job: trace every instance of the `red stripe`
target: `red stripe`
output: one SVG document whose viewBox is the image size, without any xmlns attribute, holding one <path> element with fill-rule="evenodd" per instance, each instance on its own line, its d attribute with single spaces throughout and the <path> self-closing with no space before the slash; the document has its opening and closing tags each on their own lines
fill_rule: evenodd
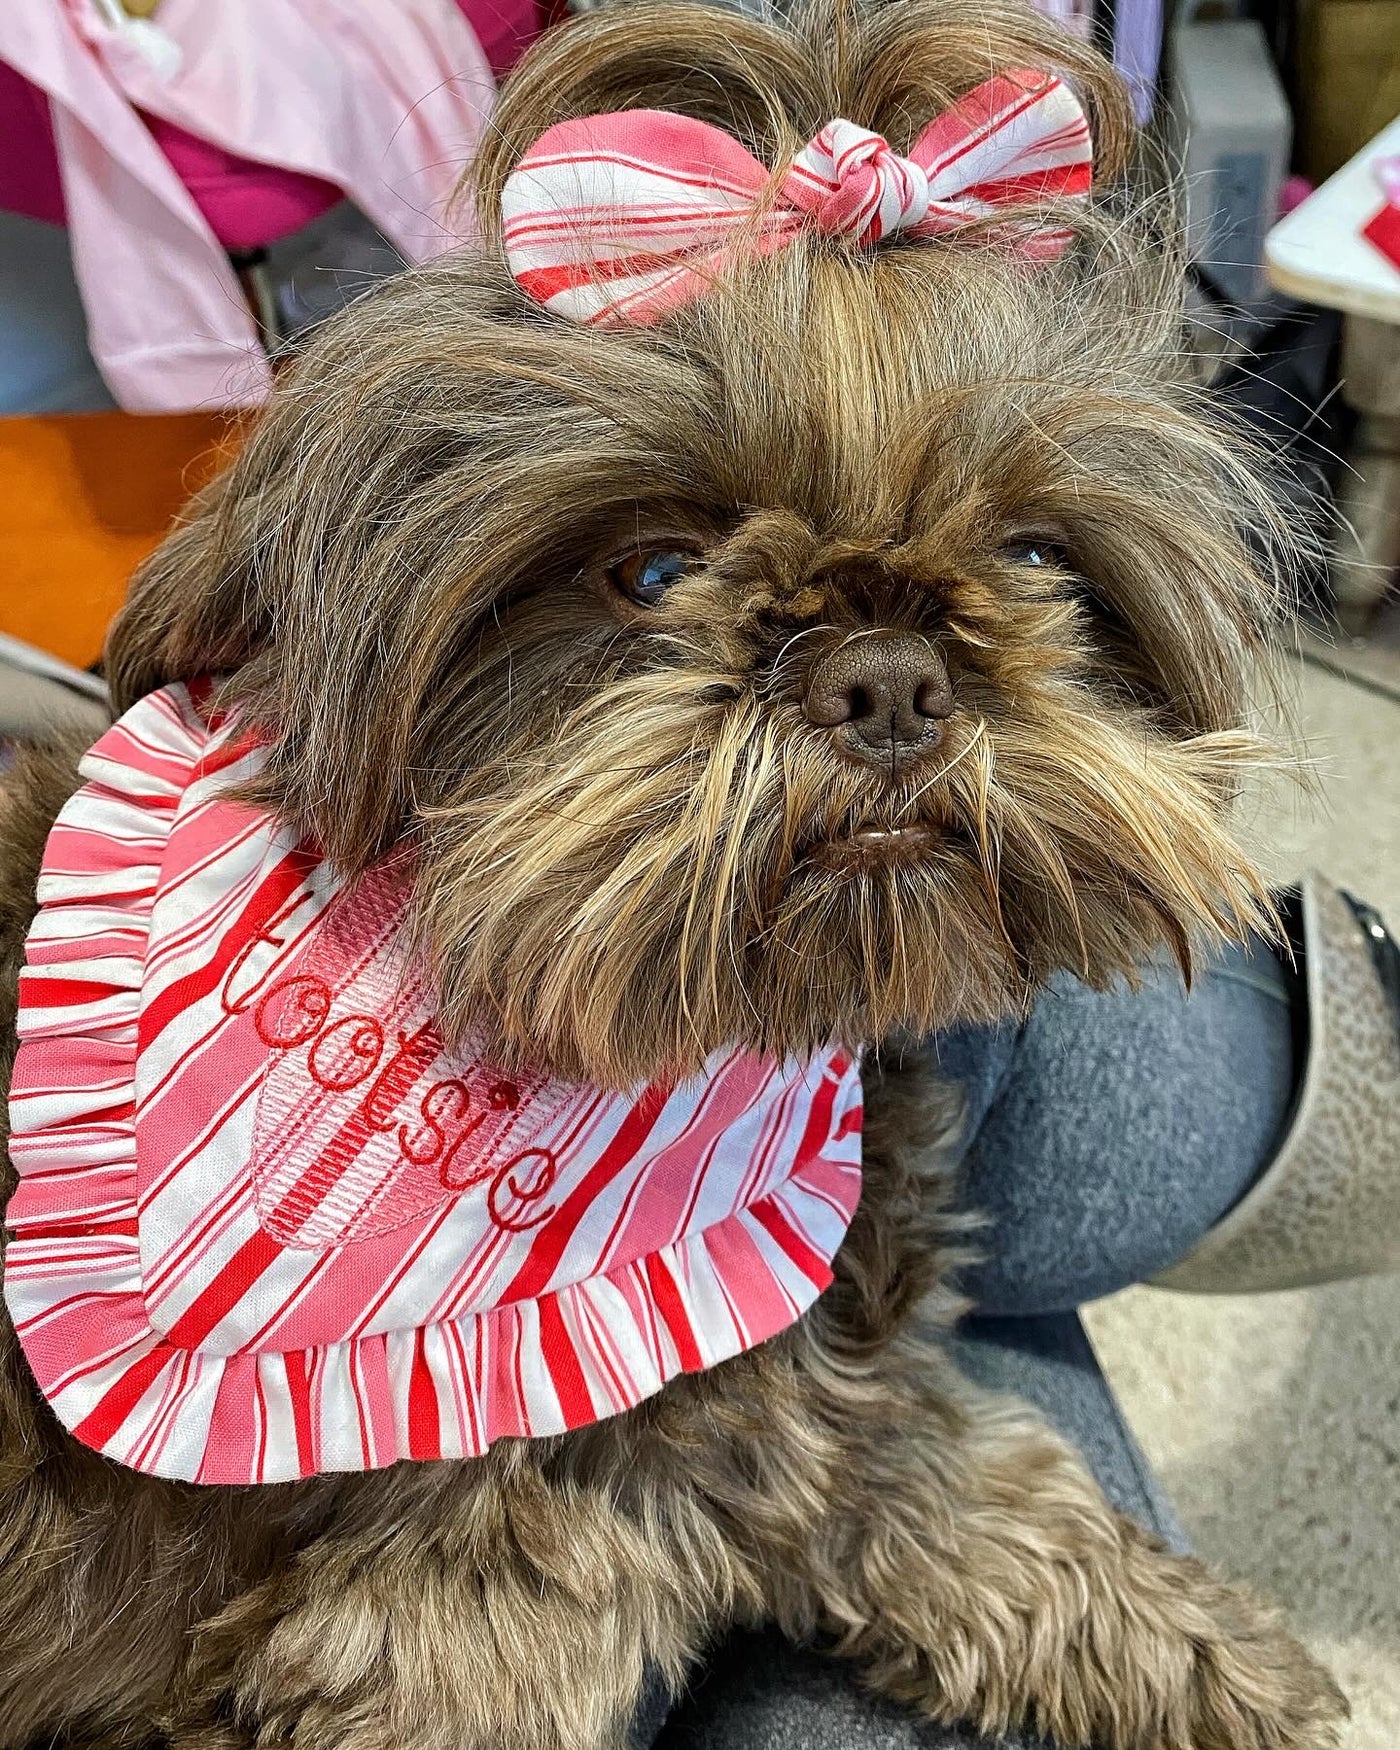
<svg viewBox="0 0 1400 1750">
<path fill-rule="evenodd" d="M 753 1205 L 750 1212 L 791 1260 L 809 1280 L 823 1288 L 832 1280 L 832 1273 L 827 1259 L 817 1252 L 805 1241 L 779 1209 L 774 1198 L 768 1197 Z"/>
<path fill-rule="evenodd" d="M 559 1308 L 557 1294 L 544 1296 L 539 1305 L 540 1347 L 567 1427 L 572 1429 L 594 1421 L 595 1413 L 587 1382 Z"/>
<path fill-rule="evenodd" d="M 20 1009 L 79 1006 L 116 996 L 136 994 L 131 986 L 80 979 L 47 978 L 28 971 L 20 979 Z"/>
<path fill-rule="evenodd" d="M 608 282 L 645 275 L 678 266 L 684 267 L 704 253 L 706 244 L 692 244 L 683 249 L 618 257 L 576 260 L 553 266 L 526 270 L 515 275 L 517 283 L 535 302 L 544 303 L 561 292 L 573 290 L 583 285 Z"/>
<path fill-rule="evenodd" d="M 100 1450 L 114 1436 L 161 1370 L 171 1359 L 167 1345 L 159 1344 L 125 1371 L 88 1415 L 72 1429 L 74 1436 L 85 1445 Z"/>
<path fill-rule="evenodd" d="M 830 1139 L 832 1114 L 836 1096 L 840 1083 L 837 1076 L 829 1072 L 824 1075 L 812 1101 L 802 1136 L 794 1155 L 792 1170 L 794 1175 L 819 1155 Z"/>
<path fill-rule="evenodd" d="M 1029 89 L 1009 79 L 989 81 L 970 92 L 947 113 L 969 129 L 965 138 L 931 165 L 925 165 L 932 179 L 941 176 L 953 165 L 1039 103 L 1059 82 L 1053 79 Z M 982 111 L 982 103 L 993 100 L 997 86 L 1007 85 L 1022 95 L 1020 99 L 991 112 Z M 924 163 L 920 148 L 924 144 L 923 137 L 915 143 L 913 154 L 916 161 Z M 938 133 L 940 124 L 936 122 L 928 132 Z"/>
<path fill-rule="evenodd" d="M 293 893 L 317 867 L 319 859 L 308 847 L 299 846 L 276 864 L 243 911 L 225 933 L 212 957 L 197 971 L 177 980 L 142 1010 L 139 1023 L 140 1046 L 143 1051 L 169 1023 L 216 988 L 239 952 L 258 935 L 289 895 Z"/>
<path fill-rule="evenodd" d="M 190 780 L 191 785 L 203 778 L 214 776 L 246 759 L 265 745 L 264 738 L 249 732 L 231 738 L 215 747 L 201 757 L 195 767 Z"/>
<path fill-rule="evenodd" d="M 1091 185 L 1092 176 L 1091 167 L 1086 161 L 1073 164 L 1047 168 L 1014 176 L 990 179 L 986 182 L 971 185 L 959 198 L 984 201 L 993 205 L 1008 205 L 1056 196 L 1070 197 L 1087 191 Z"/>
<path fill-rule="evenodd" d="M 235 1175 L 212 1197 L 206 1194 L 204 1202 L 156 1261 L 148 1261 L 143 1274 L 142 1293 L 149 1307 L 165 1299 L 172 1283 L 177 1284 L 185 1278 L 193 1262 L 208 1250 L 211 1242 L 226 1232 L 241 1212 L 252 1206 L 254 1198 L 245 1176 Z M 144 1196 L 153 1197 L 166 1180 L 142 1187 Z"/>
<path fill-rule="evenodd" d="M 606 1322 L 584 1298 L 576 1302 L 576 1314 L 583 1325 L 592 1355 L 596 1363 L 606 1374 L 612 1393 L 613 1407 L 629 1405 L 637 1401 L 638 1393 L 635 1384 L 617 1347 L 615 1334 Z"/>
<path fill-rule="evenodd" d="M 619 149 L 600 146 L 595 130 L 576 146 L 556 151 L 525 154 L 513 176 L 522 172 L 537 175 L 544 170 L 601 164 L 638 171 L 681 187 L 722 191 L 751 201 L 762 188 L 767 176 L 764 167 L 753 158 L 754 184 L 749 187 L 727 179 L 710 165 L 691 173 L 674 161 L 662 162 L 628 154 Z M 696 122 L 694 126 L 696 134 L 719 132 L 706 124 Z M 588 118 L 593 122 L 605 118 Z M 561 179 L 548 179 L 556 184 Z M 567 122 L 560 127 L 574 126 Z"/>
<path fill-rule="evenodd" d="M 600 244 L 612 244 L 628 238 L 649 239 L 675 230 L 686 236 L 712 226 L 727 231 L 752 220 L 749 211 L 700 205 L 687 207 L 675 204 L 643 203 L 600 211 L 592 207 L 562 208 L 526 215 L 513 221 L 506 231 L 506 243 L 512 254 L 539 252 L 552 246 L 567 245 L 573 254 L 584 240 L 590 248 Z M 586 228 L 586 237 L 580 238 L 580 230 Z"/>
<path fill-rule="evenodd" d="M 316 1467 L 310 1384 L 307 1371 L 305 1350 L 285 1351 L 283 1357 L 295 1431 L 299 1470 L 302 1475 L 314 1474 Z"/>
<path fill-rule="evenodd" d="M 674 1342 L 684 1371 L 693 1372 L 701 1370 L 704 1363 L 676 1283 L 658 1255 L 653 1252 L 646 1256 L 646 1273 L 656 1306 Z"/>
<path fill-rule="evenodd" d="M 441 1448 L 439 1410 L 436 1387 L 426 1359 L 424 1331 L 421 1327 L 416 1330 L 408 1396 L 408 1434 L 409 1456 L 423 1461 L 442 1457 Z"/>
<path fill-rule="evenodd" d="M 44 1125 L 41 1134 L 44 1138 L 62 1139 L 75 1132 L 82 1132 L 99 1127 L 119 1129 L 135 1115 L 134 1101 L 126 1101 L 115 1105 L 83 1112 L 77 1116 Z M 69 1094 L 93 1091 L 75 1086 L 63 1089 L 26 1090 L 21 1094 L 12 1096 L 12 1107 L 19 1107 L 23 1099 L 50 1098 L 56 1093 Z M 95 1166 L 99 1163 L 84 1163 L 85 1166 Z"/>
<path fill-rule="evenodd" d="M 59 910 L 79 908 L 110 908 L 114 898 L 119 900 L 123 905 L 153 898 L 157 888 L 153 885 L 149 887 L 120 889 L 111 894 L 105 893 L 99 897 L 88 891 L 66 896 L 46 897 L 41 908 L 41 917 Z M 98 934 L 136 934 L 144 938 L 146 932 L 141 926 L 124 924 L 102 929 Z M 46 864 L 43 873 L 47 875 L 57 873 L 84 876 L 92 872 L 86 870 L 62 871 L 52 869 Z"/>
<path fill-rule="evenodd" d="M 213 1281 L 208 1285 L 168 1331 L 166 1340 L 174 1348 L 197 1348 L 260 1276 L 281 1256 L 283 1247 L 260 1228 L 243 1243 Z"/>
<path fill-rule="evenodd" d="M 260 1479 L 265 1473 L 269 1427 L 267 1400 L 260 1369 L 254 1360 L 252 1375 L 255 1415 L 251 1418 L 257 1430 L 252 1466 L 252 1476 Z"/>
<path fill-rule="evenodd" d="M 578 1224 L 608 1183 L 636 1157 L 673 1092 L 669 1083 L 653 1083 L 643 1093 L 597 1161 L 541 1233 L 518 1273 L 499 1296 L 498 1306 L 537 1296 L 544 1290 Z"/>
<path fill-rule="evenodd" d="M 51 1241 L 82 1238 L 138 1237 L 138 1220 L 135 1214 L 113 1216 L 109 1218 L 93 1217 L 49 1220 L 42 1223 L 11 1223 L 16 1233 L 22 1233 L 25 1241 L 30 1246 Z M 66 1252 L 58 1256 L 66 1260 L 70 1257 Z"/>
</svg>

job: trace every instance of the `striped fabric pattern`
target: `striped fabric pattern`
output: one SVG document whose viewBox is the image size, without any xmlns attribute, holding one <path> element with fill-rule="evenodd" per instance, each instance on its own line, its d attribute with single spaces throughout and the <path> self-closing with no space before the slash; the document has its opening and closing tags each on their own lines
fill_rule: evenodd
<svg viewBox="0 0 1400 1750">
<path fill-rule="evenodd" d="M 922 131 L 907 157 L 895 153 L 881 136 L 840 117 L 828 123 L 777 178 L 732 137 L 711 124 L 664 110 L 631 110 L 571 119 L 553 126 L 525 153 L 505 184 L 502 200 L 504 246 L 511 273 L 528 296 L 555 314 L 583 325 L 650 324 L 705 293 L 741 255 L 777 251 L 806 227 L 870 247 L 888 237 L 931 238 L 956 232 L 1008 211 L 1001 234 L 1030 259 L 1048 260 L 1063 252 L 1071 232 L 1026 208 L 1086 199 L 1093 179 L 1090 126 L 1077 97 L 1059 76 L 1041 69 L 1012 69 L 977 86 Z"/>
<path fill-rule="evenodd" d="M 498 1437 L 554 1434 L 631 1408 L 680 1372 L 710 1367 L 789 1326 L 825 1287 L 860 1193 L 860 1065 L 837 1047 L 786 1064 L 735 1049 L 717 1053 L 700 1076 L 617 1094 L 491 1063 L 471 1038 L 449 1047 L 436 1028 L 431 989 L 401 944 L 411 871 L 391 860 L 351 888 L 268 816 L 226 798 L 264 756 L 229 723 L 205 722 L 206 689 L 171 686 L 143 700 L 96 744 L 48 843 L 21 987 L 20 1042 L 10 1104 L 15 1190 L 4 1292 L 31 1370 L 62 1423 L 82 1442 L 139 1471 L 204 1483 L 250 1483 L 482 1453 Z"/>
</svg>

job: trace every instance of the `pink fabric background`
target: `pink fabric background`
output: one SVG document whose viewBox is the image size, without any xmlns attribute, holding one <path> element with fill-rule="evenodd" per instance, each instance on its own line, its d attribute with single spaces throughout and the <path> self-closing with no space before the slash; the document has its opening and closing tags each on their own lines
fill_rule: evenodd
<svg viewBox="0 0 1400 1750">
<path fill-rule="evenodd" d="M 234 155 L 177 126 L 151 116 L 147 124 L 221 242 L 229 249 L 253 249 L 278 239 L 311 220 L 340 198 L 340 191 L 330 184 Z M 67 222 L 61 180 L 46 96 L 0 59 L 0 211 L 16 212 L 58 226 Z M 500 80 L 544 26 L 546 12 L 539 0 L 455 0 L 477 37 L 493 75 Z"/>
<path fill-rule="evenodd" d="M 489 111 L 495 86 L 480 42 L 453 0 L 395 0 L 390 30 L 382 0 L 166 0 L 158 27 L 180 47 L 180 70 L 163 78 L 137 50 L 126 33 L 106 26 L 89 0 L 33 0 L 25 6 L 0 7 L 0 59 L 9 74 L 0 96 L 6 114 L 19 117 L 24 141 L 11 159 L 9 183 L 22 191 L 16 205 L 35 216 L 55 217 L 53 163 L 25 124 L 43 120 L 39 91 L 47 95 L 61 191 L 95 357 L 120 404 L 137 412 L 253 404 L 268 391 L 269 369 L 225 247 L 264 241 L 303 222 L 342 192 L 352 198 L 411 261 L 457 242 L 444 208 Z M 228 188 L 228 167 L 240 159 L 263 166 L 260 192 Z M 161 144 L 176 141 L 183 167 L 222 223 L 219 233 Z"/>
</svg>

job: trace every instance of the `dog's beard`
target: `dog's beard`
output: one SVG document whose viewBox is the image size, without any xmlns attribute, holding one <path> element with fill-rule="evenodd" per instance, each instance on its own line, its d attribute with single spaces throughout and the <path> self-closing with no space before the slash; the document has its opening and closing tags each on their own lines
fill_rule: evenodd
<svg viewBox="0 0 1400 1750">
<path fill-rule="evenodd" d="M 428 813 L 419 859 L 419 926 L 433 956 L 449 1030 L 487 1022 L 502 1049 L 544 1058 L 562 1071 L 621 1086 L 652 1073 L 694 1071 L 714 1049 L 734 1041 L 786 1055 L 835 1038 L 852 1044 L 963 1021 L 990 1021 L 1023 1011 L 1047 976 L 1063 967 L 1094 983 L 1135 975 L 1144 955 L 1165 943 L 1188 971 L 1194 944 L 1239 933 L 1267 912 L 1267 896 L 1222 821 L 1222 802 L 1254 748 L 1248 736 L 1226 732 L 1170 741 L 1125 709 L 1086 714 L 1073 688 L 1043 690 L 1037 707 L 995 727 L 959 715 L 932 764 L 896 786 L 875 785 L 758 701 L 708 705 L 706 675 L 674 670 L 615 679 L 557 725 L 549 740 L 481 766 L 453 801 Z"/>
</svg>

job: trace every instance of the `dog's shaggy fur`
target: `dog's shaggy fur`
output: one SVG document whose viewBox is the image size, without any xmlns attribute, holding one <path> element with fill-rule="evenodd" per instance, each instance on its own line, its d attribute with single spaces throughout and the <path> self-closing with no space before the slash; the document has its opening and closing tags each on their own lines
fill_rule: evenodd
<svg viewBox="0 0 1400 1750">
<path fill-rule="evenodd" d="M 1267 496 L 1179 383 L 1177 267 L 1157 218 L 1119 193 L 1130 132 L 1120 88 L 1095 54 L 1002 0 L 904 0 L 766 24 L 696 6 L 602 13 L 544 42 L 509 89 L 476 176 L 485 245 L 403 277 L 335 323 L 287 375 L 242 454 L 141 574 L 111 641 L 108 670 L 121 706 L 167 680 L 216 670 L 273 749 L 260 795 L 352 874 L 405 842 L 418 858 L 418 937 L 437 974 L 448 1026 L 487 1016 L 498 1044 L 609 1084 L 694 1068 L 721 1042 L 784 1050 L 1020 1011 L 1056 967 L 1103 982 L 1164 942 L 1186 963 L 1194 940 L 1245 928 L 1263 897 L 1222 816 L 1248 741 L 1244 681 L 1275 600 Z M 857 1663 L 866 1681 L 933 1716 L 1121 1750 L 1318 1750 L 1334 1741 L 1338 1694 L 1268 1611 L 1109 1511 L 1077 1459 L 1025 1410 L 983 1399 L 955 1377 L 936 1340 L 953 1307 L 938 1135 L 944 1103 L 914 1058 L 903 1073 L 871 1071 L 866 1190 L 831 1289 L 789 1333 L 616 1419 L 561 1439 L 500 1442 L 484 1459 L 246 1490 L 203 1490 L 132 1475 L 74 1444 L 38 1401 L 9 1331 L 0 1342 L 0 1744 L 298 1750 L 591 1750 L 622 1742 L 649 1667 L 674 1682 L 725 1623 L 768 1619 Z M 1063 263 L 1033 268 L 994 235 L 860 252 L 819 239 L 749 265 L 658 330 L 582 333 L 528 305 L 505 273 L 496 226 L 501 183 L 520 151 L 561 115 L 650 104 L 716 120 L 774 165 L 837 113 L 906 145 L 926 119 L 997 68 L 1043 64 L 1066 69 L 1095 115 L 1101 194 Z M 925 638 L 947 667 L 956 701 L 934 758 L 885 771 L 856 763 L 801 708 L 815 663 L 879 628 Z M 76 777 L 52 755 L 13 782 L 1 857 L 5 1025 L 44 832 Z M 614 587 L 619 557 L 680 546 L 696 561 L 656 607 L 636 607 Z M 919 856 L 862 853 L 855 834 L 923 822 Z"/>
</svg>

